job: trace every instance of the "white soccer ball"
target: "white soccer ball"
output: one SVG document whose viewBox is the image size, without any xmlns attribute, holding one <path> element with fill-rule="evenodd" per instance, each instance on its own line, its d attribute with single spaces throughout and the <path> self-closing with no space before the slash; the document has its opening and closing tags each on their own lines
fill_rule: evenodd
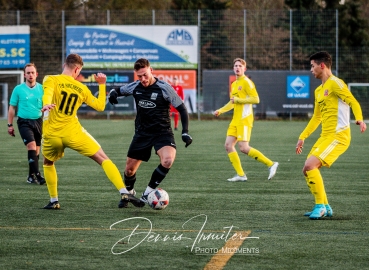
<svg viewBox="0 0 369 270">
<path fill-rule="evenodd" d="M 160 188 L 158 188 L 148 194 L 148 203 L 150 207 L 156 210 L 161 210 L 167 207 L 169 203 L 169 197 L 168 193 L 164 190 Z"/>
</svg>

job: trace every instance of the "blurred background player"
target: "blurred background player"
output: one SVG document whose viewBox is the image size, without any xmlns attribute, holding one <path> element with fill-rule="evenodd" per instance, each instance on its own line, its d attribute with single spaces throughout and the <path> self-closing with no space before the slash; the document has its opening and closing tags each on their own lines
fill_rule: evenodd
<svg viewBox="0 0 369 270">
<path fill-rule="evenodd" d="M 181 85 L 179 85 L 179 82 L 177 77 L 174 77 L 173 80 L 173 84 L 172 86 L 173 88 L 181 99 L 184 101 L 184 94 L 183 89 Z M 171 104 L 170 109 L 170 113 L 172 117 L 173 115 L 174 121 L 174 130 L 178 130 L 179 114 L 175 107 Z"/>
<path fill-rule="evenodd" d="M 129 201 L 138 208 L 146 205 L 136 198 L 128 192 L 119 171 L 114 163 L 110 160 L 96 140 L 83 128 L 78 119 L 77 114 L 78 108 L 84 103 L 98 111 L 104 111 L 106 102 L 106 75 L 102 73 L 94 74 L 95 81 L 99 84 L 99 95 L 97 99 L 87 87 L 76 79 L 83 67 L 83 59 L 77 54 L 70 54 L 67 57 L 63 66 L 63 71 L 61 75 L 51 75 L 45 76 L 43 83 L 44 91 L 42 112 L 44 112 L 43 133 L 42 150 L 44 157 L 44 172 L 50 197 L 50 202 L 43 209 L 60 209 L 57 187 L 58 177 L 54 163 L 64 156 L 64 152 L 65 148 L 70 148 L 85 156 L 90 158 L 101 165 L 108 178 L 120 193 L 121 197 L 119 205 L 123 204 L 127 206 Z"/>
<path fill-rule="evenodd" d="M 36 82 L 36 79 L 38 75 L 36 66 L 33 63 L 25 64 L 24 71 L 25 82 L 15 87 L 13 91 L 10 99 L 8 115 L 8 132 L 11 136 L 15 137 L 13 122 L 17 108 L 17 123 L 20 136 L 28 151 L 28 157 L 29 171 L 27 179 L 27 182 L 31 184 L 38 184 L 42 185 L 45 183 L 45 179 L 41 175 L 39 169 L 39 157 L 42 133 L 42 102 L 43 90 L 42 85 Z"/>
<path fill-rule="evenodd" d="M 111 90 L 109 94 L 109 100 L 111 104 L 118 104 L 117 96 L 128 96 L 133 95 L 136 104 L 137 112 L 135 123 L 135 133 L 128 151 L 124 175 L 124 179 L 128 190 L 135 195 L 134 185 L 136 181 L 136 173 L 142 161 L 146 162 L 150 159 L 153 146 L 160 159 L 160 164 L 153 172 L 147 187 L 141 197 L 141 201 L 147 203 L 148 194 L 159 186 L 168 173 L 175 159 L 176 153 L 176 146 L 172 129 L 169 111 L 171 103 L 175 107 L 181 116 L 182 130 L 182 138 L 186 148 L 192 143 L 192 139 L 188 132 L 188 115 L 187 110 L 183 102 L 171 86 L 166 82 L 153 77 L 151 65 L 147 59 L 141 58 L 135 62 L 134 67 L 138 80 L 129 84 Z"/>
<path fill-rule="evenodd" d="M 311 70 L 314 77 L 321 80 L 322 84 L 316 88 L 314 93 L 315 97 L 314 113 L 308 124 L 304 130 L 300 135 L 296 147 L 296 153 L 301 155 L 304 142 L 317 128 L 321 124 L 321 133 L 320 137 L 313 146 L 308 155 L 303 168 L 303 172 L 307 184 L 311 192 L 315 198 L 315 205 L 312 211 L 303 214 L 311 219 L 319 219 L 325 216 L 332 217 L 333 211 L 329 204 L 320 170 L 322 166 L 329 167 L 347 150 L 350 144 L 351 137 L 350 126 L 350 106 L 356 119 L 356 124 L 360 126 L 360 132 L 366 131 L 366 125 L 363 121 L 363 117 L 361 107 L 344 82 L 340 79 L 334 76 L 331 71 L 332 63 L 332 58 L 330 54 L 324 51 L 313 54 L 310 58 Z"/>
<path fill-rule="evenodd" d="M 234 177 L 226 180 L 231 182 L 240 181 L 246 181 L 247 177 L 243 170 L 239 156 L 235 148 L 236 143 L 238 143 L 241 152 L 266 165 L 269 169 L 269 173 L 268 180 L 272 179 L 276 173 L 279 163 L 272 161 L 256 149 L 249 146 L 254 119 L 253 114 L 253 104 L 259 104 L 259 97 L 254 84 L 245 74 L 246 68 L 246 61 L 240 58 L 236 58 L 233 62 L 233 70 L 236 76 L 236 80 L 232 83 L 231 88 L 230 101 L 224 106 L 213 113 L 217 116 L 233 109 L 233 117 L 228 129 L 225 144 L 225 148 L 228 154 L 231 163 L 237 173 Z"/>
</svg>

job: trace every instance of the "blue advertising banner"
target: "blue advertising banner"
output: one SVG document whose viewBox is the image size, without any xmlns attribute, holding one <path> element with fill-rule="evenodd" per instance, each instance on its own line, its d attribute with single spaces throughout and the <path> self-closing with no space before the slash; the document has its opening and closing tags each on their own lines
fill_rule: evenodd
<svg viewBox="0 0 369 270">
<path fill-rule="evenodd" d="M 30 61 L 30 26 L 0 26 L 0 69 L 19 68 L 23 68 L 25 64 Z"/>
<path fill-rule="evenodd" d="M 302 98 L 306 99 L 310 98 L 310 77 L 305 75 L 289 75 L 291 76 L 287 76 L 287 98 Z"/>
<path fill-rule="evenodd" d="M 140 58 L 144 58 L 148 59 L 154 68 L 177 69 L 196 69 L 198 62 L 198 47 L 197 26 L 118 26 L 67 26 L 66 45 L 66 54 L 75 53 L 79 54 L 84 59 L 84 68 L 127 68 L 132 69 L 135 61 Z"/>
</svg>

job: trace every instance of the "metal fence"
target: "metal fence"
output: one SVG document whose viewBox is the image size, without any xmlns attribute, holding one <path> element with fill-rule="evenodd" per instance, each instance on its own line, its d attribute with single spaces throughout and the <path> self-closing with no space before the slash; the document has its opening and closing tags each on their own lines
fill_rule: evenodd
<svg viewBox="0 0 369 270">
<path fill-rule="evenodd" d="M 246 59 L 249 70 L 310 70 L 310 65 L 308 59 L 309 55 L 319 50 L 325 50 L 331 53 L 333 57 L 333 69 L 336 74 L 347 82 L 368 82 L 367 76 L 369 61 L 369 49 L 365 47 L 359 47 L 339 48 L 339 28 L 338 11 L 306 11 L 272 10 L 251 11 L 247 10 L 150 10 L 122 10 L 106 11 L 81 9 L 72 11 L 0 11 L 0 25 L 30 25 L 31 37 L 31 61 L 37 64 L 40 81 L 47 74 L 55 74 L 60 73 L 65 55 L 65 27 L 70 25 L 199 25 L 200 33 L 198 83 L 198 89 L 202 92 L 202 70 L 230 70 L 232 66 L 232 60 L 237 57 L 242 57 Z"/>
</svg>

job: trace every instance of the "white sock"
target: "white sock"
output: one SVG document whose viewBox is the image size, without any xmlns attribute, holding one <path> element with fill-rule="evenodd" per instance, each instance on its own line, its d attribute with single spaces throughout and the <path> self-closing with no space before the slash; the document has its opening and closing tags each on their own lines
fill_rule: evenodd
<svg viewBox="0 0 369 270">
<path fill-rule="evenodd" d="M 58 201 L 58 197 L 54 197 L 56 198 L 51 198 L 50 201 L 51 203 L 56 202 Z"/>
<path fill-rule="evenodd" d="M 120 194 L 128 194 L 129 192 L 126 188 L 122 188 L 119 190 Z"/>
<path fill-rule="evenodd" d="M 147 195 L 154 190 L 156 190 L 150 187 L 148 185 L 145 191 L 144 194 L 145 195 Z"/>
</svg>

